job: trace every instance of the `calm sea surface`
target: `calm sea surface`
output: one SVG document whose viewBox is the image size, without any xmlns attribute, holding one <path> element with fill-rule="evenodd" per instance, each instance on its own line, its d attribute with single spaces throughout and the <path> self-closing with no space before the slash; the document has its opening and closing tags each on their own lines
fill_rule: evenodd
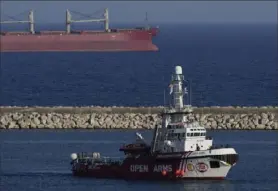
<svg viewBox="0 0 278 191">
<path fill-rule="evenodd" d="M 219 132 L 208 131 L 209 135 L 214 137 L 215 144 L 229 144 L 233 146 L 240 155 L 240 159 L 236 166 L 234 166 L 228 175 L 227 180 L 221 181 L 197 181 L 167 182 L 159 182 L 112 180 L 72 177 L 70 170 L 70 154 L 74 152 L 101 152 L 102 155 L 117 157 L 123 156 L 118 150 L 122 143 L 134 141 L 135 135 L 135 131 L 108 130 L 104 131 L 98 130 L 57 131 L 47 130 L 26 130 L 22 131 L 0 131 L 1 149 L 1 187 L 3 191 L 78 191 L 82 190 L 93 191 L 104 191 L 159 190 L 163 191 L 174 190 L 180 191 L 219 190 L 227 191 L 238 190 L 266 190 L 273 191 L 277 190 L 278 175 L 277 154 L 278 149 L 277 142 L 278 132 L 262 131 L 217 131 Z M 150 142 L 152 134 L 151 131 L 141 131 L 142 135 Z"/>
<path fill-rule="evenodd" d="M 261 106 L 266 105 L 278 105 L 277 35 L 277 28 L 275 24 L 180 24 L 160 24 L 160 34 L 154 38 L 154 42 L 160 48 L 160 52 L 132 52 L 110 53 L 91 53 L 87 52 L 65 53 L 7 53 L 1 54 L 1 83 L 0 105 L 99 105 L 136 106 L 143 105 L 147 106 L 163 105 L 163 90 L 167 87 L 175 65 L 181 65 L 186 78 L 192 80 L 192 104 L 198 106 L 203 105 L 207 106 L 216 105 L 224 106 L 231 105 Z M 59 27 L 55 25 L 41 26 L 45 29 L 64 29 L 62 23 Z"/>
</svg>

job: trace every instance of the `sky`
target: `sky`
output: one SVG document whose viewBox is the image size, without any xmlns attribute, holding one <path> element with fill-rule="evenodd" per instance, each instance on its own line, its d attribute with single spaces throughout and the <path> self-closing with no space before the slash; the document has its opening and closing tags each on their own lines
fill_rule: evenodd
<svg viewBox="0 0 278 191">
<path fill-rule="evenodd" d="M 220 22 L 224 23 L 231 22 L 240 22 L 277 23 L 277 1 L 205 1 L 152 1 L 137 1 L 133 2 L 129 1 L 47 1 L 1 1 L 1 20 L 11 20 L 5 15 L 14 16 L 25 11 L 32 9 L 35 11 L 35 22 L 40 23 L 65 23 L 65 13 L 66 9 L 75 11 L 90 15 L 97 11 L 107 8 L 109 9 L 110 22 L 143 22 L 145 18 L 145 13 L 148 12 L 148 20 L 151 22 L 157 22 L 161 23 L 165 22 L 169 23 L 184 22 L 208 22 Z M 29 18 L 27 14 L 19 17 L 19 19 Z M 73 14 L 73 19 L 75 17 L 80 18 L 80 16 Z"/>
</svg>

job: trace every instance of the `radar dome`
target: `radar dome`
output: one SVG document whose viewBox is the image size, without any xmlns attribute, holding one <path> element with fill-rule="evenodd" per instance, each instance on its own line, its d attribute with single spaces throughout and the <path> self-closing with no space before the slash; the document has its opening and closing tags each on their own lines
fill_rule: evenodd
<svg viewBox="0 0 278 191">
<path fill-rule="evenodd" d="M 182 67 L 180 66 L 176 66 L 175 69 L 175 74 L 180 75 L 182 74 Z"/>
<path fill-rule="evenodd" d="M 77 154 L 76 153 L 72 153 L 71 155 L 71 159 L 74 160 L 78 159 L 77 158 Z"/>
</svg>

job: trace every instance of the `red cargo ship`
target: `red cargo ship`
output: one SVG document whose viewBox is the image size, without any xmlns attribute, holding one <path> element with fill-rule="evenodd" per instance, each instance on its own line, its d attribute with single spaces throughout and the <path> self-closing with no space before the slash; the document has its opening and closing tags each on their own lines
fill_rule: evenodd
<svg viewBox="0 0 278 191">
<path fill-rule="evenodd" d="M 182 68 L 177 65 L 176 71 L 172 78 L 170 94 L 172 98 L 171 103 L 173 105 L 165 109 L 162 113 L 162 125 L 156 127 L 153 136 L 152 144 L 148 144 L 139 133 L 136 133 L 137 139 L 135 143 L 125 145 L 119 149 L 126 155 L 123 159 L 118 159 L 100 156 L 100 153 L 73 153 L 71 156 L 71 162 L 73 175 L 78 176 L 89 176 L 97 178 L 137 179 L 146 179 L 150 180 L 155 179 L 161 180 L 194 179 L 224 179 L 227 175 L 231 168 L 235 165 L 238 160 L 238 155 L 233 147 L 225 146 L 215 146 L 211 137 L 206 136 L 206 128 L 191 118 L 192 109 L 191 105 L 183 105 L 183 96 L 188 93 L 186 88 L 182 88 L 183 82 Z"/>
<path fill-rule="evenodd" d="M 33 11 L 30 12 L 29 17 L 29 21 L 13 21 L 1 22 L 4 23 L 30 23 L 30 32 L 1 32 L 1 52 L 8 52 L 53 51 L 101 51 L 99 52 L 108 51 L 157 51 L 158 47 L 152 43 L 152 37 L 157 35 L 158 31 L 158 27 L 154 28 L 150 27 L 143 27 L 131 29 L 110 29 L 109 26 L 108 9 L 105 9 L 104 19 L 76 20 L 72 20 L 70 12 L 67 9 L 67 14 L 66 31 L 43 31 L 35 32 L 34 27 L 34 20 Z M 105 26 L 105 31 L 72 31 L 70 24 L 76 22 L 104 22 Z"/>
</svg>

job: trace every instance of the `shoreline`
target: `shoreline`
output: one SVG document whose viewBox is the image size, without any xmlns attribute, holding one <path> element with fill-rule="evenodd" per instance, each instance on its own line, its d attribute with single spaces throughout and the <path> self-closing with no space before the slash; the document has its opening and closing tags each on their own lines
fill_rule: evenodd
<svg viewBox="0 0 278 191">
<path fill-rule="evenodd" d="M 163 106 L 153 107 L 103 107 L 97 106 L 75 107 L 64 107 L 60 106 L 46 107 L 22 107 L 0 106 L 0 129 L 68 129 L 117 129 L 121 130 L 128 129 L 154 129 L 155 125 L 161 125 L 161 118 L 159 114 L 163 109 Z M 193 107 L 193 113 L 188 115 L 188 119 L 199 121 L 203 125 L 209 130 L 278 130 L 278 106 L 248 107 L 221 107 L 215 106 L 213 107 Z"/>
</svg>

